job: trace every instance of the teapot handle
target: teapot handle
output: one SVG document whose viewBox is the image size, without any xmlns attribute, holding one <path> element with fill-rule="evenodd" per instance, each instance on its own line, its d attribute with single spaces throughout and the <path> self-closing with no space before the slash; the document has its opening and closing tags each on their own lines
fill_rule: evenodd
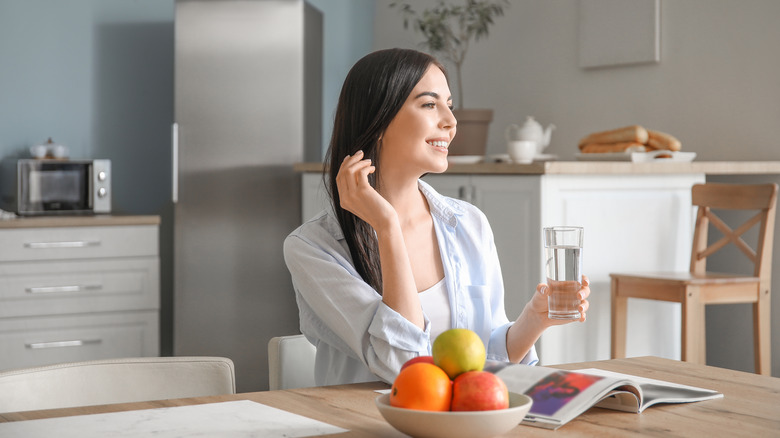
<svg viewBox="0 0 780 438">
<path fill-rule="evenodd" d="M 511 141 L 516 140 L 515 138 L 511 138 L 510 135 L 511 132 L 519 130 L 521 128 L 516 124 L 510 124 L 505 130 L 505 138 L 507 141 Z"/>
</svg>

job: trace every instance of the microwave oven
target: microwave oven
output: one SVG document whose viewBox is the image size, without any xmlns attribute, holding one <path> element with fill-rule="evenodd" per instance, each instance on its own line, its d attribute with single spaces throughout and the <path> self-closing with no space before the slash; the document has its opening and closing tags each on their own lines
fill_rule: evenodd
<svg viewBox="0 0 780 438">
<path fill-rule="evenodd" d="M 0 166 L 0 209 L 15 213 L 21 216 L 79 214 L 102 214 L 111 212 L 111 160 L 53 160 L 31 159 L 5 159 Z"/>
</svg>

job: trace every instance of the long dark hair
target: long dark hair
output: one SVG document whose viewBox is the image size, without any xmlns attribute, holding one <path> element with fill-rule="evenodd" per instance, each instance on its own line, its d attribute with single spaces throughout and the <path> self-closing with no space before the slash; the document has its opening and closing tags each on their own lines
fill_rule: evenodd
<svg viewBox="0 0 780 438">
<path fill-rule="evenodd" d="M 369 182 L 375 189 L 379 180 L 379 152 L 381 136 L 429 67 L 434 64 L 444 72 L 444 67 L 432 56 L 415 50 L 394 48 L 373 52 L 359 60 L 349 72 L 342 87 L 337 107 L 332 135 L 326 159 L 326 186 L 336 215 L 348 245 L 356 269 L 363 279 L 382 295 L 382 279 L 377 240 L 373 228 L 363 220 L 341 207 L 336 178 L 343 159 L 348 155 L 353 155 L 362 149 L 365 158 L 370 159 L 377 170 L 368 176 Z"/>
</svg>

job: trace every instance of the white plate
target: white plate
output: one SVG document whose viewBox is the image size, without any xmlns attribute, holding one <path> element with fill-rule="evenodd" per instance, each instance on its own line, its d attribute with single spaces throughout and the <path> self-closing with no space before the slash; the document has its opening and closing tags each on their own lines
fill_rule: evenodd
<svg viewBox="0 0 780 438">
<path fill-rule="evenodd" d="M 574 154 L 578 161 L 618 161 L 641 162 L 692 162 L 695 158 L 697 153 L 691 152 L 676 152 L 660 150 L 659 151 L 643 152 L 613 153 L 582 153 Z"/>
<path fill-rule="evenodd" d="M 538 154 L 534 157 L 533 161 L 548 161 L 557 160 L 558 156 L 553 154 Z"/>
<path fill-rule="evenodd" d="M 490 155 L 484 160 L 489 163 L 502 163 L 500 162 L 508 163 L 512 163 L 513 161 L 509 155 L 510 154 L 497 154 L 493 155 Z M 534 162 L 551 161 L 559 159 L 557 155 L 549 154 L 537 154 L 533 159 Z"/>
<path fill-rule="evenodd" d="M 478 163 L 483 161 L 485 157 L 481 155 L 454 155 L 452 156 L 448 156 L 448 161 L 455 164 L 471 164 Z"/>
<path fill-rule="evenodd" d="M 457 412 L 434 412 L 394 407 L 389 404 L 389 394 L 383 394 L 375 399 L 375 404 L 384 418 L 396 429 L 413 437 L 442 438 L 487 438 L 501 435 L 518 426 L 531 408 L 532 400 L 527 396 L 510 392 L 510 408 L 501 410 Z"/>
</svg>

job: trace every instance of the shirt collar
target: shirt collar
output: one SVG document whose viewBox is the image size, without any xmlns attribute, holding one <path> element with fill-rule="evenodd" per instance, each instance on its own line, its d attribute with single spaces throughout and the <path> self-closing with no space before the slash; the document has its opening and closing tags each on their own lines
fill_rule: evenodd
<svg viewBox="0 0 780 438">
<path fill-rule="evenodd" d="M 418 179 L 418 186 L 428 201 L 432 216 L 436 216 L 449 226 L 455 228 L 458 221 L 457 216 L 463 215 L 464 211 L 460 205 L 452 199 L 441 195 L 437 192 L 427 183 Z"/>
</svg>

